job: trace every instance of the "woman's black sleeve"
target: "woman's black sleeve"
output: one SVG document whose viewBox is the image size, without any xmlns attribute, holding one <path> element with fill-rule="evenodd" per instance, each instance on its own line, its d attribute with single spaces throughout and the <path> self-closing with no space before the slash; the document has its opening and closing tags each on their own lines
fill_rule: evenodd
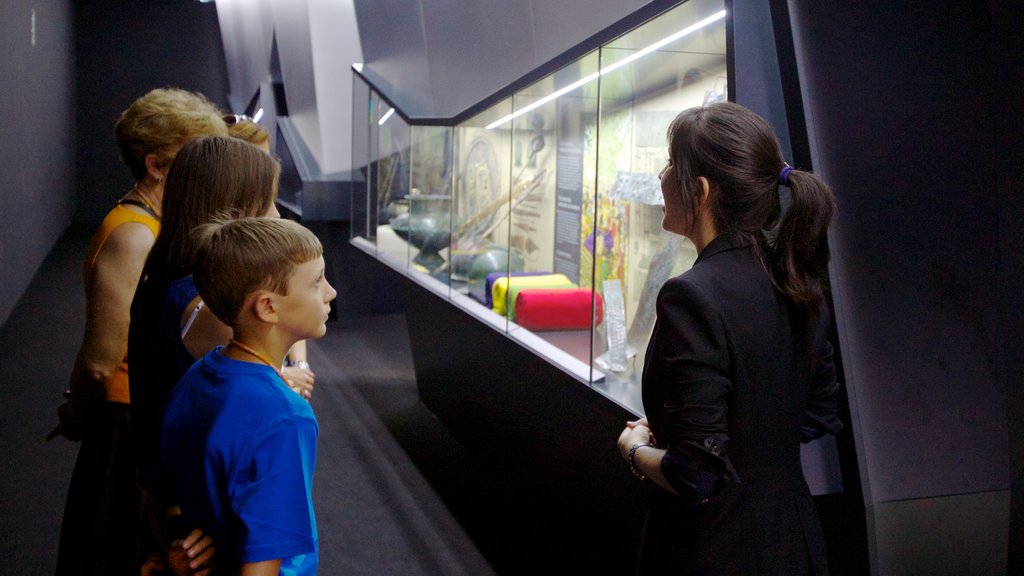
<svg viewBox="0 0 1024 576">
<path fill-rule="evenodd" d="M 651 361 L 657 364 L 652 373 L 663 379 L 666 438 L 657 438 L 658 445 L 667 450 L 660 469 L 666 478 L 681 497 L 695 504 L 704 502 L 719 492 L 730 482 L 739 480 L 728 454 L 729 432 L 727 423 L 728 399 L 732 386 L 730 375 L 730 354 L 724 322 L 716 309 L 697 287 L 683 281 L 669 281 L 659 295 L 657 333 L 658 348 Z"/>
</svg>

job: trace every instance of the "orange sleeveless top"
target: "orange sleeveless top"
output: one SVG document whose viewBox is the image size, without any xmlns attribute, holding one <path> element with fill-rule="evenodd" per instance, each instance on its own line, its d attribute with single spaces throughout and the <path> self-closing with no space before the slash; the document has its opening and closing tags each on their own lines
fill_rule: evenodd
<svg viewBox="0 0 1024 576">
<path fill-rule="evenodd" d="M 147 214 L 140 214 L 119 203 L 106 215 L 99 228 L 92 238 L 84 261 L 83 277 L 86 293 L 90 292 L 93 279 L 93 271 L 96 259 L 100 251 L 112 232 L 117 228 L 126 223 L 138 223 L 147 226 L 156 238 L 160 228 L 160 222 L 154 217 Z M 129 403 L 128 367 L 126 359 L 122 361 L 106 386 L 106 401 Z"/>
</svg>

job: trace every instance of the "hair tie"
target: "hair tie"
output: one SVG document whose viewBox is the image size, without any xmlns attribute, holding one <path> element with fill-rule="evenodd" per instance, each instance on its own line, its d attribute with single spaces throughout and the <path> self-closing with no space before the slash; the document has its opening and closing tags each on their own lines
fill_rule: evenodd
<svg viewBox="0 0 1024 576">
<path fill-rule="evenodd" d="M 786 164 L 781 170 L 778 177 L 778 183 L 781 185 L 788 185 L 788 179 L 790 172 L 794 169 L 790 165 Z"/>
</svg>

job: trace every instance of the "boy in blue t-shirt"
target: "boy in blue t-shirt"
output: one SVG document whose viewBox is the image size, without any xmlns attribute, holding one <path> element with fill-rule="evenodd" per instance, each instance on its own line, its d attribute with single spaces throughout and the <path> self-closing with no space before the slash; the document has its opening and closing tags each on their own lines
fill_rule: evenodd
<svg viewBox="0 0 1024 576">
<path fill-rule="evenodd" d="M 180 505 L 184 525 L 198 526 L 213 536 L 217 551 L 214 561 L 215 573 L 251 575 L 313 575 L 318 571 L 318 539 L 311 494 L 318 425 L 310 405 L 288 386 L 280 375 L 280 367 L 290 347 L 297 341 L 323 336 L 335 290 L 325 281 L 322 244 L 311 232 L 295 222 L 274 218 L 242 218 L 215 222 L 197 228 L 198 249 L 195 282 L 205 303 L 220 320 L 233 328 L 234 339 L 197 361 L 172 391 L 164 412 L 161 440 L 161 463 L 164 498 Z"/>
</svg>

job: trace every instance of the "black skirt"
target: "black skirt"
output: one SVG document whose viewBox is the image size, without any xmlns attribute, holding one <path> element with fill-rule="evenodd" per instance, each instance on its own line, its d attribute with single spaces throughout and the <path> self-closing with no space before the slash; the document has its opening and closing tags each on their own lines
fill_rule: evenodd
<svg viewBox="0 0 1024 576">
<path fill-rule="evenodd" d="M 119 576 L 139 573 L 138 546 L 140 523 L 140 497 L 132 455 L 129 404 L 102 402 L 88 418 L 88 424 L 82 439 L 67 497 L 61 528 L 56 576 L 75 575 Z"/>
</svg>

